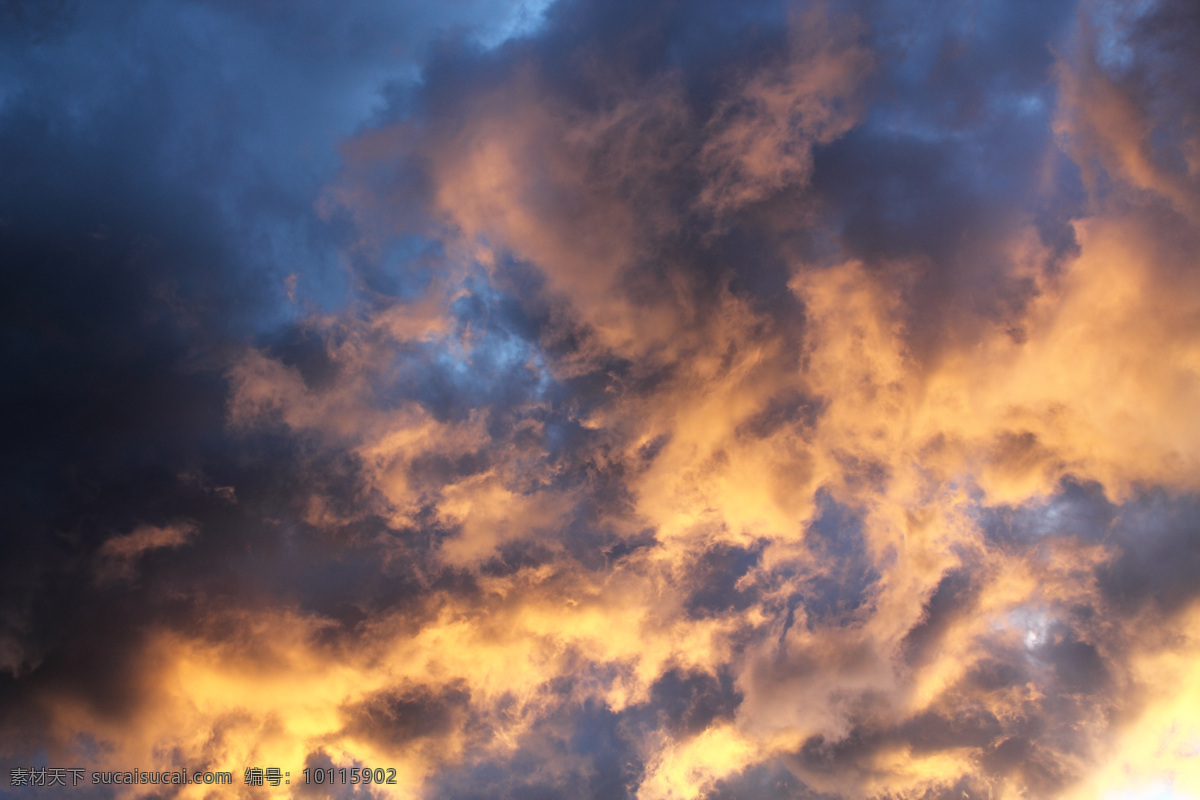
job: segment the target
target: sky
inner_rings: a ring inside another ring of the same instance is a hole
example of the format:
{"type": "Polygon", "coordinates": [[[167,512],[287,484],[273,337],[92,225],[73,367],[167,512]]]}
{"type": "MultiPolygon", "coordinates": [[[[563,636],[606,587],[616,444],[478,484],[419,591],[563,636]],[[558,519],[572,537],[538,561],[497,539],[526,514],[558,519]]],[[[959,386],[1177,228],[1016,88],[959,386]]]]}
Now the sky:
{"type": "Polygon", "coordinates": [[[1200,5],[1186,0],[968,0],[454,0],[442,3],[292,0],[6,0],[0,3],[0,508],[0,797],[729,800],[1167,800],[1200,797],[1200,36],[1200,5]],[[93,783],[92,772],[231,771],[232,786],[93,783]],[[84,769],[76,788],[21,785],[17,770],[84,769]],[[246,786],[246,768],[281,769],[291,784],[246,786]],[[357,766],[395,781],[356,785],[338,776],[357,766]]]}

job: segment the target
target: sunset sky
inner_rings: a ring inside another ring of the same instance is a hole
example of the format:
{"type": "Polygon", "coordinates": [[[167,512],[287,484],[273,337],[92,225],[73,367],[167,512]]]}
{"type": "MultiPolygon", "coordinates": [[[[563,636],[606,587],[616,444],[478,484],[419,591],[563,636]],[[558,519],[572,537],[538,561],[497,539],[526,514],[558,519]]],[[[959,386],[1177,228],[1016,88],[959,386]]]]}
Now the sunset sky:
{"type": "Polygon", "coordinates": [[[1176,800],[1200,798],[1200,5],[1193,0],[818,0],[790,3],[761,0],[6,0],[0,3],[0,317],[4,430],[0,454],[0,798],[391,798],[410,800],[1176,800]],[[233,786],[92,785],[91,771],[230,770],[233,786]],[[394,784],[304,786],[303,769],[394,769],[394,784]],[[14,785],[13,769],[86,769],[76,788],[14,785]],[[252,766],[290,772],[291,785],[247,787],[252,766]]]}

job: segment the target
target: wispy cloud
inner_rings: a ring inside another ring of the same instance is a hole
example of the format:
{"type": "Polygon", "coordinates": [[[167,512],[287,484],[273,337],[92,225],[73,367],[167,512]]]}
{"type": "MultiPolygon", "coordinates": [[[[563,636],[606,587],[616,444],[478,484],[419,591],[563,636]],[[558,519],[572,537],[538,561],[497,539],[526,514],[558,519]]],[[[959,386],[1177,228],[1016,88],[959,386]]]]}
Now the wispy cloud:
{"type": "Polygon", "coordinates": [[[185,521],[159,527],[146,525],[139,526],[130,532],[107,539],[97,551],[96,578],[101,584],[131,579],[135,574],[139,560],[151,551],[179,548],[188,543],[198,532],[198,526],[195,522],[185,521]]]}

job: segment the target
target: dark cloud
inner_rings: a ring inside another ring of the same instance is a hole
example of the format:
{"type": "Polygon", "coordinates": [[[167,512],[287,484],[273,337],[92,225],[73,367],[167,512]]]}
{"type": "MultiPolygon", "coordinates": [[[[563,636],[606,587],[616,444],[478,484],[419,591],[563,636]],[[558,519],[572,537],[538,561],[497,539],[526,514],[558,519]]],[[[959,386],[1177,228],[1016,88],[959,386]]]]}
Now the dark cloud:
{"type": "Polygon", "coordinates": [[[979,588],[972,586],[972,574],[966,570],[955,570],[943,576],[925,604],[921,621],[906,633],[904,641],[904,651],[907,659],[918,663],[931,652],[936,651],[942,638],[948,631],[955,620],[971,613],[972,601],[979,588]]]}
{"type": "Polygon", "coordinates": [[[1108,539],[1116,551],[1112,560],[1098,570],[1100,588],[1115,607],[1129,614],[1149,605],[1158,612],[1169,616],[1187,606],[1198,594],[1193,578],[1200,555],[1200,534],[1196,523],[1197,499],[1193,496],[1179,498],[1153,493],[1121,508],[1108,539]]]}
{"type": "Polygon", "coordinates": [[[682,735],[694,735],[709,727],[718,717],[731,719],[740,701],[732,682],[732,676],[727,673],[715,676],[703,673],[681,674],[677,671],[671,671],[662,676],[652,687],[651,706],[657,714],[665,716],[670,727],[678,729],[682,735]]]}
{"type": "Polygon", "coordinates": [[[464,685],[452,685],[435,689],[416,687],[405,690],[388,690],[369,699],[351,713],[349,727],[355,734],[371,738],[381,738],[391,745],[407,745],[414,739],[443,735],[462,725],[458,717],[466,716],[470,707],[470,690],[464,685]]]}

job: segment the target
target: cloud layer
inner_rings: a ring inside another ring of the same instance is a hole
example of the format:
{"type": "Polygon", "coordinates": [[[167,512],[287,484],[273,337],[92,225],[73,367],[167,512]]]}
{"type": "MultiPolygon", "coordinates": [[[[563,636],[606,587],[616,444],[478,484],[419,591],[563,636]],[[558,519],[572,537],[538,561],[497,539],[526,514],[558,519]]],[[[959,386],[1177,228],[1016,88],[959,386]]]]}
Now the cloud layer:
{"type": "MultiPolygon", "coordinates": [[[[79,786],[81,797],[302,796],[430,798],[1111,798],[1200,796],[1200,422],[1200,82],[1200,16],[1187,2],[922,5],[894,2],[502,3],[249,5],[217,2],[9,3],[0,15],[0,237],[3,315],[6,520],[0,588],[0,750],[14,767],[233,771],[235,787],[79,786]],[[305,786],[303,769],[392,768],[395,784],[305,786]],[[248,788],[241,773],[254,765],[290,771],[290,786],[248,788]]],[[[12,797],[51,795],[53,788],[6,786],[12,797]]]]}

